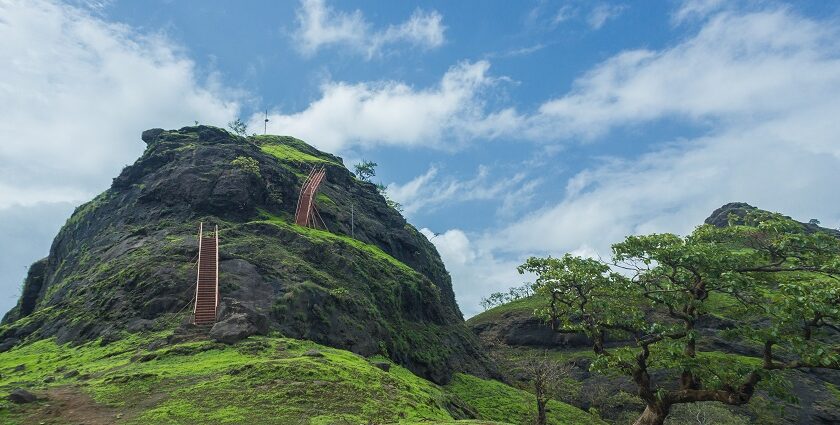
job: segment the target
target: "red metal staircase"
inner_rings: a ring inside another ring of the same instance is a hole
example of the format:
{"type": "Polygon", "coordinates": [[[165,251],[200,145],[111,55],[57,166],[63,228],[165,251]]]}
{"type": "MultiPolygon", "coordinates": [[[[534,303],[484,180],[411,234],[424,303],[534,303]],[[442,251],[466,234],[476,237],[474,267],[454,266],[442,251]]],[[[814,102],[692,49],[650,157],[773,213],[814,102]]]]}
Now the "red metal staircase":
{"type": "Polygon", "coordinates": [[[194,325],[211,325],[215,323],[217,318],[218,300],[218,227],[208,234],[203,234],[203,222],[199,230],[199,246],[197,280],[193,319],[194,325]]]}
{"type": "MultiPolygon", "coordinates": [[[[309,174],[302,185],[297,205],[295,220],[296,224],[300,226],[312,227],[316,227],[317,223],[316,218],[320,219],[314,204],[314,199],[319,186],[325,177],[325,171],[324,167],[313,167],[309,174]]],[[[326,227],[322,219],[321,224],[326,227]]]]}

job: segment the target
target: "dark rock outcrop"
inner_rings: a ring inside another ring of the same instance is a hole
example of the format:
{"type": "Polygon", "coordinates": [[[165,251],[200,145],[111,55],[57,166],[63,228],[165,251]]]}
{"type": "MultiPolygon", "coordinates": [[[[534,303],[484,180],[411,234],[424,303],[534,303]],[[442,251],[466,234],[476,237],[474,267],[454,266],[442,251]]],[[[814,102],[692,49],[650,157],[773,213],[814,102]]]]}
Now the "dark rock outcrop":
{"type": "Polygon", "coordinates": [[[55,337],[58,343],[78,343],[104,337],[109,341],[122,331],[138,332],[175,326],[189,309],[194,290],[198,223],[220,227],[220,295],[227,306],[234,300],[244,310],[224,312],[214,335],[228,341],[273,329],[290,336],[350,350],[363,355],[382,354],[426,377],[444,383],[456,369],[482,374],[487,364],[478,343],[464,323],[454,298],[450,278],[433,245],[388,204],[372,183],[357,180],[338,157],[324,153],[294,138],[274,136],[237,137],[217,127],[195,126],[173,131],[154,129],[142,133],[147,149],[135,163],[123,169],[109,189],[76,210],[54,240],[48,257],[34,264],[24,284],[23,298],[4,318],[0,341],[55,337]],[[293,224],[298,195],[304,179],[313,166],[324,166],[327,175],[315,200],[327,231],[301,228],[293,224]],[[239,166],[235,160],[245,157],[258,164],[256,169],[239,166]]]}
{"type": "Polygon", "coordinates": [[[14,403],[19,404],[31,403],[37,400],[37,396],[26,390],[21,388],[17,388],[10,393],[7,397],[8,400],[14,403]]]}
{"type": "MultiPolygon", "coordinates": [[[[710,216],[705,219],[704,223],[720,227],[726,227],[729,223],[730,216],[734,216],[736,224],[743,224],[743,219],[747,213],[754,211],[763,211],[749,204],[741,202],[732,202],[724,205],[712,212],[710,216]]],[[[836,237],[840,237],[840,230],[822,227],[818,225],[820,224],[808,222],[809,223],[799,222],[806,231],[810,233],[815,232],[822,232],[836,237]]]]}
{"type": "Polygon", "coordinates": [[[267,316],[243,305],[235,300],[229,299],[222,302],[219,314],[221,320],[214,324],[209,333],[210,338],[216,341],[228,344],[232,344],[253,335],[264,335],[268,333],[269,329],[269,321],[267,316]]]}

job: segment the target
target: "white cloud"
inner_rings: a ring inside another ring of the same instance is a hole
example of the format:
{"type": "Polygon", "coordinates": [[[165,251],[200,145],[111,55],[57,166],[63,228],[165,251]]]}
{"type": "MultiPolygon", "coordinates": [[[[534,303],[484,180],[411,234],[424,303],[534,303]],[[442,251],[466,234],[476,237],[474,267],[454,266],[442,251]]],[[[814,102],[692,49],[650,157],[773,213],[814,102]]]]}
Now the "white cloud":
{"type": "MultiPolygon", "coordinates": [[[[291,114],[270,113],[268,131],[278,134],[292,134],[322,149],[335,152],[355,146],[392,145],[454,149],[460,141],[481,136],[491,136],[501,131],[500,127],[510,125],[506,121],[519,119],[504,113],[492,114],[485,112],[483,97],[485,90],[498,82],[488,74],[489,61],[481,61],[473,63],[464,62],[450,68],[437,85],[424,89],[416,89],[402,82],[390,81],[356,83],[328,82],[322,85],[320,98],[312,102],[305,110],[291,114]]],[[[255,113],[250,120],[251,127],[262,127],[263,116],[255,113]]]]}
{"type": "Polygon", "coordinates": [[[193,63],[179,54],[176,48],[159,36],[138,34],[126,26],[106,23],[77,8],[44,1],[0,2],[0,110],[0,134],[4,135],[0,148],[0,208],[46,202],[82,201],[105,188],[124,164],[133,162],[145,146],[139,139],[142,130],[152,127],[179,127],[197,120],[206,123],[223,123],[235,114],[237,105],[196,80],[193,63]]]}
{"type": "MultiPolygon", "coordinates": [[[[809,106],[812,95],[818,95],[834,85],[839,74],[825,54],[833,54],[831,46],[837,32],[791,13],[786,8],[746,14],[725,12],[713,15],[693,37],[674,46],[660,50],[641,49],[624,51],[596,66],[576,80],[571,91],[562,97],[547,100],[531,113],[523,113],[512,107],[494,110],[486,102],[498,81],[510,79],[488,76],[489,62],[461,63],[448,70],[436,86],[419,90],[401,82],[389,81],[355,83],[329,82],[322,85],[320,97],[302,111],[290,114],[275,113],[270,119],[273,131],[297,135],[322,148],[335,151],[357,146],[395,145],[452,149],[472,140],[508,138],[541,142],[563,142],[573,139],[597,139],[617,128],[641,125],[665,119],[676,119],[702,127],[751,122],[761,117],[768,119],[792,109],[809,106]],[[805,80],[800,77],[802,70],[809,70],[816,65],[819,72],[808,71],[805,80]]],[[[256,115],[250,120],[256,126],[263,118],[256,115]]]]}
{"type": "Polygon", "coordinates": [[[839,76],[833,43],[837,32],[782,9],[744,15],[722,13],[715,16],[692,38],[671,48],[659,51],[645,50],[624,51],[597,66],[575,82],[573,90],[565,96],[544,103],[537,114],[531,118],[526,130],[537,136],[544,133],[562,134],[566,137],[597,137],[616,127],[644,123],[663,118],[677,118],[696,123],[733,123],[745,120],[767,119],[810,105],[814,97],[824,97],[826,89],[835,90],[839,76]]]}
{"type": "Polygon", "coordinates": [[[452,277],[454,291],[460,307],[466,318],[472,316],[480,312],[479,305],[481,298],[493,292],[507,291],[510,287],[519,286],[529,278],[519,275],[515,268],[522,262],[517,260],[504,260],[494,257],[491,252],[473,243],[465,233],[458,229],[450,229],[443,233],[437,234],[426,228],[419,230],[434,244],[452,277]]]}
{"type": "MultiPolygon", "coordinates": [[[[805,221],[816,217],[829,227],[840,227],[840,200],[835,193],[840,174],[840,121],[840,51],[834,42],[839,28],[832,23],[809,20],[784,7],[749,13],[721,12],[708,16],[694,35],[667,49],[626,51],[610,58],[580,77],[568,95],[546,102],[536,114],[518,118],[519,125],[535,139],[547,140],[583,137],[600,140],[612,130],[618,131],[666,120],[706,134],[696,137],[679,138],[653,147],[648,153],[633,157],[605,159],[601,165],[582,170],[566,182],[565,197],[510,224],[472,236],[466,249],[473,254],[457,257],[455,253],[442,255],[453,276],[463,311],[476,311],[480,296],[466,291],[481,291],[481,296],[517,283],[511,273],[519,260],[530,254],[544,255],[568,253],[609,258],[609,246],[630,234],[661,232],[688,233],[718,206],[730,201],[743,201],[805,221]],[[484,271],[503,276],[495,280],[484,271]]],[[[441,242],[441,252],[451,249],[441,242]]]]}
{"type": "Polygon", "coordinates": [[[600,4],[591,10],[587,18],[587,22],[591,28],[596,30],[601,28],[607,21],[612,20],[618,17],[626,10],[627,6],[623,5],[607,4],[600,4]]]}
{"type": "Polygon", "coordinates": [[[450,206],[461,202],[483,200],[497,200],[501,202],[499,212],[504,215],[525,207],[530,200],[536,187],[541,183],[540,179],[530,178],[524,173],[520,172],[513,175],[499,175],[486,166],[479,166],[476,175],[472,178],[463,180],[454,178],[450,176],[440,176],[438,167],[432,166],[426,172],[403,184],[392,183],[388,185],[387,190],[391,197],[402,204],[406,214],[410,215],[422,209],[428,211],[444,205],[450,206]]]}
{"type": "Polygon", "coordinates": [[[686,21],[693,19],[701,19],[718,10],[726,6],[725,0],[684,0],[680,6],[672,15],[672,22],[678,25],[686,21]]]}
{"type": "Polygon", "coordinates": [[[50,242],[73,208],[107,187],[123,165],[134,161],[144,148],[139,133],[151,127],[177,128],[194,122],[223,124],[236,115],[237,106],[210,83],[202,84],[195,76],[194,64],[179,53],[178,49],[162,37],[137,33],[127,26],[107,23],[91,15],[107,5],[106,1],[86,1],[82,9],[46,1],[0,1],[0,180],[0,260],[0,312],[14,305],[27,266],[48,253],[50,242]]]}
{"type": "Polygon", "coordinates": [[[552,24],[556,25],[569,20],[577,15],[577,12],[574,7],[570,4],[565,4],[559,8],[552,19],[552,24]]]}
{"type": "Polygon", "coordinates": [[[445,27],[442,22],[442,16],[436,11],[415,10],[408,20],[398,25],[391,25],[381,30],[372,30],[372,25],[368,23],[360,10],[350,13],[337,11],[326,5],[324,0],[302,0],[297,16],[299,27],[295,36],[300,51],[306,55],[312,55],[323,47],[333,45],[345,45],[363,54],[369,59],[381,53],[386,46],[403,43],[413,46],[429,49],[440,47],[445,41],[445,27]]]}
{"type": "Polygon", "coordinates": [[[638,125],[666,118],[700,125],[710,130],[705,136],[674,141],[640,157],[613,161],[581,172],[568,182],[565,200],[540,210],[493,236],[492,244],[501,251],[538,250],[560,253],[588,246],[606,256],[609,245],[628,234],[667,231],[686,233],[725,201],[744,201],[805,220],[813,216],[832,226],[840,224],[840,202],[833,194],[840,172],[840,125],[834,117],[840,115],[840,51],[834,45],[837,29],[799,16],[786,9],[771,10],[740,15],[727,12],[713,16],[694,37],[663,51],[630,51],[614,56],[582,77],[571,94],[543,105],[542,114],[555,117],[575,133],[598,137],[609,129],[638,125]]]}

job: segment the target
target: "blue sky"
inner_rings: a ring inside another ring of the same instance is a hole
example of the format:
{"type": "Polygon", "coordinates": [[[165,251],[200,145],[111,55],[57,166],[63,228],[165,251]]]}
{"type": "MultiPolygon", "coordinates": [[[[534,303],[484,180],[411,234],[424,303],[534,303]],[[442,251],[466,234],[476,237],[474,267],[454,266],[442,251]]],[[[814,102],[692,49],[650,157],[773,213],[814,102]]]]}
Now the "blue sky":
{"type": "Polygon", "coordinates": [[[68,3],[36,0],[0,3],[0,241],[0,311],[13,306],[28,264],[46,255],[52,238],[73,208],[108,187],[110,179],[142,152],[141,131],[152,127],[176,128],[198,122],[223,126],[237,116],[261,134],[263,111],[270,113],[269,133],[290,134],[343,157],[348,166],[364,158],[378,162],[377,177],[404,206],[409,220],[430,235],[452,275],[457,297],[466,316],[476,313],[481,296],[524,282],[514,269],[527,256],[570,252],[608,257],[610,244],[631,233],[660,232],[686,233],[725,201],[744,201],[803,219],[818,218],[827,226],[840,227],[838,115],[840,111],[840,3],[817,1],[796,2],[699,0],[648,2],[570,1],[511,2],[507,1],[364,2],[313,0],[281,2],[76,0],[68,3]]]}

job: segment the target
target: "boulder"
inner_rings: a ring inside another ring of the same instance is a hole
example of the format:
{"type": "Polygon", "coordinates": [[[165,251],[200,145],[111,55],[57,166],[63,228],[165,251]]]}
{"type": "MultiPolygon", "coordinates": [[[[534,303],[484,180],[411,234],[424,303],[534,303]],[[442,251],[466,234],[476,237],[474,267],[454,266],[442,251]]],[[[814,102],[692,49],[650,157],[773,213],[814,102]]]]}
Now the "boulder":
{"type": "Polygon", "coordinates": [[[389,372],[391,365],[389,362],[380,361],[372,362],[373,366],[374,366],[386,372],[389,372]]]}
{"type": "Polygon", "coordinates": [[[215,341],[228,344],[232,344],[253,335],[258,334],[263,335],[268,333],[269,328],[268,319],[265,315],[250,308],[235,300],[229,299],[224,299],[219,310],[219,314],[223,319],[215,324],[211,329],[209,336],[215,341]]]}
{"type": "Polygon", "coordinates": [[[209,334],[210,338],[216,341],[228,344],[232,344],[244,339],[252,335],[259,333],[260,329],[244,314],[240,313],[236,313],[223,320],[214,324],[209,334]]]}
{"type": "Polygon", "coordinates": [[[17,338],[8,338],[0,344],[0,353],[5,352],[9,350],[19,343],[21,341],[17,338]]]}
{"type": "Polygon", "coordinates": [[[7,397],[8,400],[14,403],[21,404],[29,403],[33,402],[37,400],[37,396],[22,388],[19,388],[12,391],[7,397]]]}
{"type": "Polygon", "coordinates": [[[148,145],[152,143],[157,140],[158,136],[166,130],[159,128],[154,128],[146,130],[141,133],[141,139],[148,145]]]}

